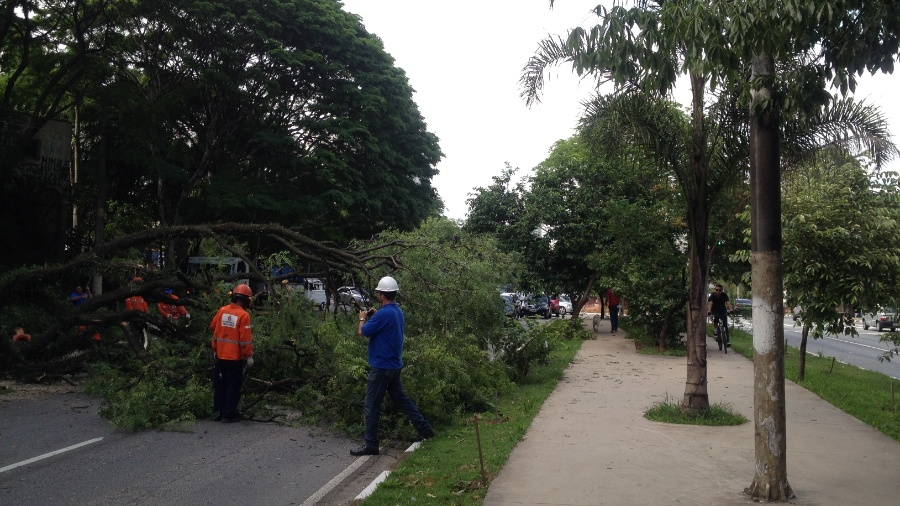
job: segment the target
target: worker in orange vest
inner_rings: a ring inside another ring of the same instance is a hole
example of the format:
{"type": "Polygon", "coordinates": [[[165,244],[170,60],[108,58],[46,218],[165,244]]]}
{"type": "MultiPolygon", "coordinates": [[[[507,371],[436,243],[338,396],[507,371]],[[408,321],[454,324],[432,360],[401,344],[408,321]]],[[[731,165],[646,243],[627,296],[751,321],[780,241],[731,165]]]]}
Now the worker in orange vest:
{"type": "Polygon", "coordinates": [[[177,302],[179,297],[173,293],[172,289],[166,289],[165,291],[166,295],[170,297],[172,303],[160,302],[157,304],[157,308],[164,319],[170,322],[176,322],[183,318],[185,319],[185,327],[190,323],[190,315],[185,307],[177,302]]]}
{"type": "MultiPolygon", "coordinates": [[[[149,308],[147,303],[141,295],[135,295],[125,299],[125,309],[128,311],[141,311],[145,313],[149,313],[149,308]]],[[[142,282],[142,278],[134,276],[133,281],[136,285],[140,285],[142,282]]]]}
{"type": "Polygon", "coordinates": [[[251,305],[252,290],[245,283],[235,287],[231,295],[231,303],[220,308],[209,325],[213,332],[212,347],[215,357],[215,361],[213,381],[214,393],[213,419],[227,423],[238,422],[242,418],[237,408],[240,400],[244,366],[253,367],[252,329],[250,316],[247,310],[251,305]]]}
{"type": "MultiPolygon", "coordinates": [[[[149,313],[149,306],[145,299],[140,295],[134,295],[125,299],[125,309],[128,311],[140,311],[145,313],[149,313]]],[[[144,338],[144,349],[147,349],[149,344],[149,337],[147,331],[147,323],[137,320],[139,321],[135,321],[135,328],[141,331],[144,338]]],[[[142,277],[134,277],[132,282],[138,287],[142,282],[142,277]]]]}

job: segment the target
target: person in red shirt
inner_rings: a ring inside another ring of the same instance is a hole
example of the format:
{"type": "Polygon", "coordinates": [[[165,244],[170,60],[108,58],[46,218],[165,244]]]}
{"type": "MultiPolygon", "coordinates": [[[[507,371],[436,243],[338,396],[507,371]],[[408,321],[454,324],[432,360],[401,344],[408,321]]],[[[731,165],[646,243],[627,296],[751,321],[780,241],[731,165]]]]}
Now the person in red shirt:
{"type": "Polygon", "coordinates": [[[245,283],[235,287],[231,296],[231,303],[220,308],[210,324],[213,334],[211,346],[215,356],[215,362],[213,380],[214,394],[213,419],[227,423],[239,422],[241,418],[238,411],[243,377],[243,366],[253,367],[252,329],[250,316],[247,310],[251,304],[252,291],[245,283]]]}
{"type": "Polygon", "coordinates": [[[30,342],[33,337],[29,334],[25,333],[24,329],[21,327],[15,327],[15,333],[12,337],[13,343],[22,342],[30,342]]]}
{"type": "Polygon", "coordinates": [[[618,318],[621,301],[619,297],[613,289],[609,288],[606,293],[606,298],[610,321],[612,334],[616,334],[618,327],[618,318]]]}

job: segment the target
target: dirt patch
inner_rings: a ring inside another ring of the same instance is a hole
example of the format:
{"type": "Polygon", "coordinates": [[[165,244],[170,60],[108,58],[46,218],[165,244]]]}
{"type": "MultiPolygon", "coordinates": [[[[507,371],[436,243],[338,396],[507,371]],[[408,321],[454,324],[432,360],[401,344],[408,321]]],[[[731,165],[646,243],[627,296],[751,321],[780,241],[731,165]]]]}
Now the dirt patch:
{"type": "Polygon", "coordinates": [[[0,380],[0,401],[5,401],[22,399],[37,398],[68,393],[76,393],[79,387],[63,382],[59,382],[51,384],[44,384],[22,383],[10,380],[0,380]]]}

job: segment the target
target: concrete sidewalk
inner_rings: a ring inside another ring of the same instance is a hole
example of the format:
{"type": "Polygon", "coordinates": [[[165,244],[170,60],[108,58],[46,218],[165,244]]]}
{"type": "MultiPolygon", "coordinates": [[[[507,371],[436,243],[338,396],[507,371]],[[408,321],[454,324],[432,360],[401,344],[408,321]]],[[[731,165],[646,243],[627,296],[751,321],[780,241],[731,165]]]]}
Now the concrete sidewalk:
{"type": "MultiPolygon", "coordinates": [[[[644,411],[658,401],[680,402],[684,389],[686,369],[685,358],[638,355],[631,340],[620,330],[616,336],[609,335],[609,320],[603,320],[596,340],[585,341],[575,359],[488,490],[484,505],[712,505],[755,504],[742,492],[754,478],[754,427],[752,421],[738,427],[704,427],[651,422],[643,417],[644,411]]],[[[791,504],[814,505],[900,505],[900,444],[791,382],[786,382],[788,480],[797,497],[791,504]]],[[[708,370],[710,403],[726,403],[753,420],[753,362],[735,353],[725,354],[711,347],[708,370]]]]}

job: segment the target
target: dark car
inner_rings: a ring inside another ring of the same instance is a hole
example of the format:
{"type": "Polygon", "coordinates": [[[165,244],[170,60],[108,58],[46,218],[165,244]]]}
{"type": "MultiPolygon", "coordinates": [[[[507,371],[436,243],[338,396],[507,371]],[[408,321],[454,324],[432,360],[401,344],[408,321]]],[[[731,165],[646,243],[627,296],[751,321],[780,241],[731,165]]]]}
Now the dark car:
{"type": "Polygon", "coordinates": [[[543,295],[539,296],[532,296],[525,299],[520,308],[520,316],[534,316],[539,315],[546,319],[552,318],[552,311],[549,298],[543,295]]]}
{"type": "Polygon", "coordinates": [[[368,307],[369,303],[368,297],[358,288],[350,286],[343,286],[337,289],[337,292],[340,303],[344,305],[360,308],[368,307]]]}

